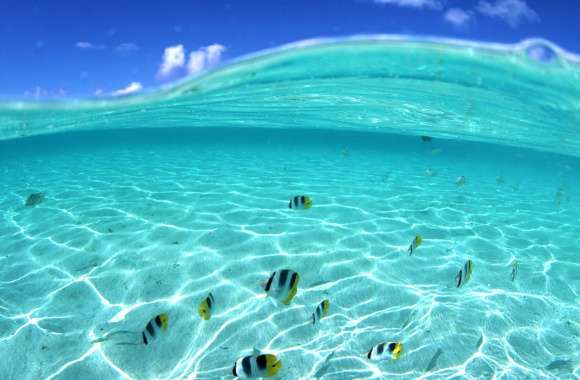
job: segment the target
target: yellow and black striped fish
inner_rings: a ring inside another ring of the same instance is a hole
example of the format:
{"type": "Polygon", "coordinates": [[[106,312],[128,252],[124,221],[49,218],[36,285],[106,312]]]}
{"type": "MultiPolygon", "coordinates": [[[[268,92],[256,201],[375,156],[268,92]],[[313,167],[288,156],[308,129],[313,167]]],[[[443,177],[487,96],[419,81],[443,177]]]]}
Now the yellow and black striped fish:
{"type": "Polygon", "coordinates": [[[275,376],[282,367],[282,363],[275,355],[269,354],[261,354],[257,355],[251,355],[238,359],[235,363],[232,370],[234,377],[245,379],[256,378],[271,377],[275,376]]]}
{"type": "Polygon", "coordinates": [[[466,262],[457,274],[455,279],[456,283],[456,287],[458,288],[465,284],[470,280],[473,270],[473,264],[471,260],[467,260],[466,262]]]}
{"type": "Polygon", "coordinates": [[[367,358],[374,361],[379,360],[390,360],[388,359],[397,360],[402,355],[403,351],[403,347],[402,343],[398,342],[388,342],[379,344],[371,348],[367,354],[367,358]]]}
{"type": "Polygon", "coordinates": [[[292,209],[308,209],[312,207],[312,201],[310,197],[303,195],[301,196],[296,196],[292,199],[290,200],[288,208],[292,209]]]}
{"type": "Polygon", "coordinates": [[[420,246],[422,242],[422,238],[420,235],[416,235],[416,236],[413,240],[408,249],[408,254],[411,255],[412,255],[417,248],[418,247],[420,246]]]}
{"type": "Polygon", "coordinates": [[[314,325],[324,317],[328,315],[329,310],[330,302],[327,298],[319,304],[312,315],[312,320],[314,325]]]}
{"type": "Polygon", "coordinates": [[[298,273],[289,269],[284,269],[272,273],[265,285],[264,289],[268,295],[280,301],[285,305],[289,305],[296,294],[300,277],[298,273]]]}
{"type": "Polygon", "coordinates": [[[199,304],[198,308],[198,312],[201,317],[205,320],[209,320],[211,317],[214,305],[215,305],[215,300],[211,292],[210,292],[208,296],[199,304]]]}
{"type": "Polygon", "coordinates": [[[146,345],[157,337],[159,333],[163,331],[163,332],[167,330],[168,326],[169,318],[167,314],[163,313],[158,315],[154,318],[150,320],[147,324],[145,328],[142,332],[142,342],[146,345]]]}

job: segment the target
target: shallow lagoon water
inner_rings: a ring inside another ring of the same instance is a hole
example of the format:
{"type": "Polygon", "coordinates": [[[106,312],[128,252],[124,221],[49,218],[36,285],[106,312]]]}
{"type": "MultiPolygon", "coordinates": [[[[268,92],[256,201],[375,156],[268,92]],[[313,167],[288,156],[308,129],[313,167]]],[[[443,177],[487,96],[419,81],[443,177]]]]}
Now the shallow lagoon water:
{"type": "Polygon", "coordinates": [[[136,97],[55,103],[0,103],[0,358],[0,379],[229,379],[234,361],[258,348],[282,359],[281,379],[451,378],[560,379],[580,377],[579,273],[580,197],[580,90],[579,59],[540,40],[509,46],[381,39],[299,44],[243,60],[162,90],[136,97]],[[288,308],[266,297],[260,286],[274,270],[295,269],[301,277],[297,296],[288,308]],[[402,341],[405,354],[396,362],[370,362],[364,357],[371,347],[384,341],[402,341]],[[169,314],[169,332],[147,346],[139,344],[139,334],[150,319],[163,311],[169,314]],[[554,50],[551,62],[533,62],[524,53],[535,43],[554,50]],[[196,306],[212,291],[217,307],[209,322],[199,318],[196,306]],[[454,276],[469,258],[475,266],[470,282],[456,289],[454,276]],[[331,299],[330,315],[312,327],[311,314],[324,298],[331,299]],[[288,210],[289,199],[303,194],[311,196],[315,205],[309,210],[288,210]],[[424,241],[411,257],[406,250],[417,233],[424,241]],[[131,331],[102,342],[93,342],[115,331],[131,331]],[[29,195],[41,192],[37,204],[25,207],[29,195]],[[519,262],[517,277],[512,281],[513,261],[519,262]],[[463,187],[455,182],[464,175],[463,187]]]}
{"type": "Polygon", "coordinates": [[[56,135],[2,143],[2,210],[1,325],[0,355],[12,359],[3,363],[3,378],[67,378],[203,379],[230,378],[233,361],[257,348],[278,354],[283,362],[282,379],[312,379],[317,372],[324,379],[393,378],[570,378],[578,375],[578,262],[576,238],[580,234],[578,192],[579,160],[570,157],[483,144],[434,140],[427,144],[417,137],[324,131],[202,130],[131,130],[56,135]],[[119,336],[97,345],[89,342],[115,329],[141,331],[148,320],[162,311],[170,315],[169,333],[148,346],[114,345],[134,338],[119,336]],[[259,285],[276,269],[292,268],[302,275],[298,294],[289,308],[266,299],[259,285]],[[370,363],[363,356],[372,345],[388,340],[402,340],[406,352],[398,362],[370,363]],[[218,307],[210,322],[197,316],[197,304],[212,290],[218,307]],[[467,258],[476,266],[471,281],[457,290],[454,277],[467,258]],[[302,192],[311,196],[315,206],[305,211],[287,209],[288,199],[302,192]],[[331,314],[313,328],[310,315],[324,297],[331,300],[331,314]],[[43,190],[46,199],[34,208],[22,208],[28,193],[43,190]],[[424,242],[411,257],[406,249],[416,233],[423,235],[424,242]],[[511,282],[511,262],[516,258],[520,264],[517,278],[511,282]],[[468,179],[463,187],[454,183],[460,174],[468,179]],[[545,368],[558,359],[565,363],[550,370],[545,368]],[[434,364],[429,362],[440,348],[441,352],[434,364]],[[429,167],[438,175],[424,174],[429,167]]]}

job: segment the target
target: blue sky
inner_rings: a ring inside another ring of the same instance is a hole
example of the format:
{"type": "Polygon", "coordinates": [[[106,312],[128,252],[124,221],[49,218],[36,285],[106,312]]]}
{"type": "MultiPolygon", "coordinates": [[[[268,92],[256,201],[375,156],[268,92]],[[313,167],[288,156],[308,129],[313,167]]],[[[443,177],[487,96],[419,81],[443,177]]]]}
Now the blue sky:
{"type": "Polygon", "coordinates": [[[408,34],[440,36],[485,41],[514,43],[529,37],[543,37],[573,52],[580,53],[580,0],[263,0],[226,1],[214,0],[139,1],[135,0],[64,0],[58,1],[0,0],[0,32],[3,37],[0,46],[0,97],[4,99],[47,99],[121,95],[155,87],[248,53],[307,38],[343,36],[355,34],[408,34]]]}

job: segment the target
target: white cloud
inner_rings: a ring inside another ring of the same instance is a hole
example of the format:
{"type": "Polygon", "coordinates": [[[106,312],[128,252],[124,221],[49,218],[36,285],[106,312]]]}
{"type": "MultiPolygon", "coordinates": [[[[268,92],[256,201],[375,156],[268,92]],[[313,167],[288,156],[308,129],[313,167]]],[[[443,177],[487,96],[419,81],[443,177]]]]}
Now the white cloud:
{"type": "Polygon", "coordinates": [[[192,52],[190,53],[189,60],[187,67],[187,69],[190,74],[200,72],[204,69],[205,65],[206,56],[205,52],[198,50],[199,51],[192,52]]]}
{"type": "Polygon", "coordinates": [[[442,9],[445,2],[445,0],[373,0],[375,3],[392,5],[404,7],[423,8],[442,9]]]}
{"type": "Polygon", "coordinates": [[[193,74],[198,73],[204,70],[212,67],[219,63],[222,54],[226,49],[225,47],[219,44],[214,43],[214,44],[204,47],[200,48],[195,51],[190,53],[189,60],[187,67],[189,74],[193,74]]]}
{"type": "Polygon", "coordinates": [[[139,46],[135,43],[131,42],[125,42],[127,43],[122,43],[117,46],[116,45],[115,52],[123,54],[127,54],[135,52],[139,50],[139,46]]]}
{"type": "Polygon", "coordinates": [[[183,74],[186,69],[189,74],[198,73],[214,66],[220,62],[222,55],[226,48],[220,44],[215,43],[208,46],[202,47],[189,53],[189,58],[186,66],[186,51],[181,43],[175,46],[167,47],[164,52],[163,59],[157,77],[161,79],[166,78],[176,73],[183,74]]]}
{"type": "Polygon", "coordinates": [[[95,96],[100,96],[104,94],[104,91],[101,89],[97,89],[95,92],[95,96]]]}
{"type": "Polygon", "coordinates": [[[85,50],[92,49],[104,49],[104,45],[96,45],[90,42],[84,41],[80,41],[76,43],[75,46],[80,49],[87,49],[85,50]]]}
{"type": "Polygon", "coordinates": [[[218,63],[220,63],[219,62],[221,58],[221,54],[226,50],[225,47],[219,44],[213,44],[205,48],[206,52],[207,62],[208,66],[212,66],[218,63]]]}
{"type": "Polygon", "coordinates": [[[450,8],[445,12],[443,16],[445,21],[453,25],[455,28],[460,29],[466,28],[469,24],[469,23],[473,21],[473,11],[467,11],[457,8],[450,8]]]}
{"type": "Polygon", "coordinates": [[[528,7],[525,1],[521,0],[496,0],[493,4],[487,1],[480,0],[476,8],[478,12],[487,16],[499,18],[504,20],[513,28],[517,27],[522,21],[539,21],[539,16],[535,11],[528,7]]]}
{"type": "Polygon", "coordinates": [[[143,88],[140,82],[132,82],[126,87],[122,89],[117,90],[113,92],[113,95],[119,96],[122,95],[126,95],[134,93],[139,91],[143,88]]]}
{"type": "Polygon", "coordinates": [[[185,65],[185,52],[184,48],[182,44],[178,45],[165,48],[163,56],[163,60],[160,68],[158,74],[159,77],[167,77],[172,74],[175,70],[180,68],[185,65]]]}

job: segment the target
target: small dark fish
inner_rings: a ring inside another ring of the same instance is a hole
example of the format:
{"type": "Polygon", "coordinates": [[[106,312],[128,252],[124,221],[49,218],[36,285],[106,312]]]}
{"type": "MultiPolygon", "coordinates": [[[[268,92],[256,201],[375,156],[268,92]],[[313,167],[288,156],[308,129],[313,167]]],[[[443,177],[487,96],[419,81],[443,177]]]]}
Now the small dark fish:
{"type": "Polygon", "coordinates": [[[336,351],[333,351],[332,353],[327,356],[319,370],[314,374],[314,378],[317,379],[318,379],[324,375],[327,371],[330,366],[330,361],[334,355],[335,355],[336,351]]]}
{"type": "Polygon", "coordinates": [[[478,351],[481,346],[483,342],[483,335],[481,335],[476,345],[476,348],[478,351]]]}
{"type": "Polygon", "coordinates": [[[512,264],[512,268],[511,277],[512,282],[515,280],[518,273],[518,261],[516,260],[514,260],[512,264]]]}
{"type": "Polygon", "coordinates": [[[421,135],[423,136],[420,136],[422,141],[428,143],[432,141],[432,138],[429,136],[421,135]]]}
{"type": "Polygon", "coordinates": [[[572,369],[572,360],[564,360],[560,359],[558,360],[552,361],[550,364],[545,367],[546,370],[553,371],[558,370],[571,371],[572,369]]]}
{"type": "Polygon", "coordinates": [[[25,203],[25,207],[33,207],[41,203],[44,199],[44,194],[40,192],[38,193],[34,193],[29,195],[25,203]]]}
{"type": "Polygon", "coordinates": [[[443,352],[444,351],[440,348],[438,348],[434,355],[431,359],[426,368],[424,372],[428,372],[435,368],[437,361],[439,357],[443,352]]]}

